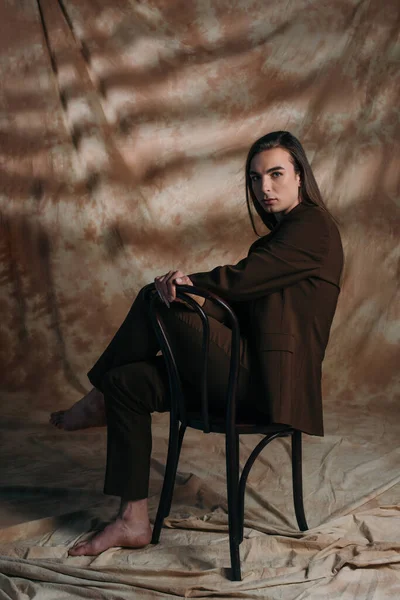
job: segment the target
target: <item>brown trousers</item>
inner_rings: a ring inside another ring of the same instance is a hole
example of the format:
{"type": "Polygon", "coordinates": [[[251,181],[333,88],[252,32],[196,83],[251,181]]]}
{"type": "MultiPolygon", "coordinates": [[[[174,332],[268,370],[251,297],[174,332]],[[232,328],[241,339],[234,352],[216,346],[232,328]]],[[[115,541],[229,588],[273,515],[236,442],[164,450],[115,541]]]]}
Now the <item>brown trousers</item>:
{"type": "MultiPolygon", "coordinates": [[[[89,381],[104,394],[107,420],[107,463],[104,488],[106,494],[119,496],[127,500],[139,500],[148,496],[151,449],[152,445],[151,428],[151,413],[169,411],[168,379],[163,357],[157,354],[160,348],[149,318],[141,290],[123,323],[108,346],[88,374],[89,381]]],[[[200,317],[183,304],[175,302],[168,308],[163,305],[162,314],[172,345],[183,384],[190,392],[186,394],[190,408],[197,408],[199,402],[197,392],[200,375],[201,334],[202,330],[200,317]]],[[[220,413],[224,408],[228,377],[231,340],[231,332],[228,326],[209,316],[210,334],[208,389],[211,412],[220,413]]],[[[254,377],[250,379],[250,360],[247,338],[241,337],[241,364],[239,374],[237,401],[239,408],[245,405],[247,409],[252,398],[256,394],[254,377]]]]}

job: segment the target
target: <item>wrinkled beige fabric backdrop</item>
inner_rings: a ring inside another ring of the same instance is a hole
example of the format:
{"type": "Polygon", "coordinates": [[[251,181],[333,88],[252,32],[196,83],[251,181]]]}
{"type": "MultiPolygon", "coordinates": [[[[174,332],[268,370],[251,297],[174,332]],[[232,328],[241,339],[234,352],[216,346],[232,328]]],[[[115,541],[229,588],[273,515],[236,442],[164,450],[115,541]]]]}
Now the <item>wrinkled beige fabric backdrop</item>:
{"type": "MultiPolygon", "coordinates": [[[[265,2],[261,0],[113,0],[8,0],[0,5],[0,120],[1,370],[2,500],[0,516],[6,560],[0,566],[10,590],[17,576],[36,580],[39,560],[56,560],[65,577],[56,580],[68,598],[66,565],[88,566],[90,559],[66,559],[64,544],[72,541],[72,534],[13,545],[26,523],[25,535],[57,529],[53,521],[29,529],[29,522],[100,503],[105,449],[105,431],[62,434],[46,425],[48,411],[68,406],[89,389],[86,372],[119,325],[140,287],[174,267],[191,273],[242,259],[254,237],[246,212],[243,173],[246,153],[253,140],[270,130],[288,129],[302,140],[329,209],[340,224],[346,259],[342,289],[323,368],[326,435],[325,440],[305,439],[305,469],[311,526],[317,526],[337,515],[344,540],[342,516],[365,504],[387,523],[379,560],[390,563],[383,586],[394,598],[399,551],[391,537],[397,525],[399,445],[399,363],[400,313],[399,290],[399,48],[400,8],[397,0],[360,0],[265,2]],[[387,489],[389,508],[375,499],[387,489]]],[[[310,574],[307,552],[296,572],[296,559],[271,536],[255,537],[264,557],[254,571],[258,547],[247,548],[244,570],[251,587],[228,587],[223,569],[229,565],[225,521],[218,512],[213,531],[224,531],[221,560],[189,559],[184,552],[175,565],[167,556],[168,544],[144,551],[134,593],[155,599],[160,590],[196,596],[241,590],[242,597],[265,597],[266,586],[284,598],[283,590],[295,571],[300,595],[310,574]],[[196,570],[199,574],[198,592],[164,575],[165,590],[142,570],[156,556],[175,573],[196,570]],[[269,564],[266,555],[283,551],[284,563],[269,564]]],[[[221,441],[194,439],[183,464],[181,518],[169,525],[188,532],[176,540],[177,548],[196,543],[189,530],[212,525],[216,502],[210,476],[224,497],[223,463],[216,468],[195,465],[209,451],[210,464],[215,463],[215,450],[223,461],[221,441]],[[196,524],[199,488],[205,509],[196,524]]],[[[258,489],[249,506],[251,531],[282,534],[287,525],[295,532],[289,488],[279,511],[266,500],[271,485],[278,497],[283,479],[264,488],[266,458],[252,484],[258,489]]],[[[158,498],[167,433],[167,419],[156,416],[152,511],[158,498]]],[[[337,558],[314,578],[328,585],[342,559],[337,558]]],[[[332,597],[362,597],[345,578],[332,597]]],[[[377,540],[365,524],[358,529],[367,546],[377,540]]],[[[124,552],[111,555],[111,570],[122,568],[124,552]]],[[[325,550],[329,534],[313,535],[325,550]]],[[[271,449],[271,459],[289,474],[271,449]]],[[[92,564],[103,572],[106,562],[92,564]]]]}

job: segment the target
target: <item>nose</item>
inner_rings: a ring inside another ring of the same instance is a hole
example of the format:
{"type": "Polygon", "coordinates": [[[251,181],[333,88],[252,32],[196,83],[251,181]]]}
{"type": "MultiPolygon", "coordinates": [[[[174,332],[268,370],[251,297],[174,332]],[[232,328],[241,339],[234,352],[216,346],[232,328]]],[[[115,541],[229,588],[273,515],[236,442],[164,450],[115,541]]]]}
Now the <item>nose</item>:
{"type": "Polygon", "coordinates": [[[270,178],[268,177],[263,177],[262,184],[262,189],[263,193],[267,193],[270,191],[271,187],[270,182],[270,178]]]}

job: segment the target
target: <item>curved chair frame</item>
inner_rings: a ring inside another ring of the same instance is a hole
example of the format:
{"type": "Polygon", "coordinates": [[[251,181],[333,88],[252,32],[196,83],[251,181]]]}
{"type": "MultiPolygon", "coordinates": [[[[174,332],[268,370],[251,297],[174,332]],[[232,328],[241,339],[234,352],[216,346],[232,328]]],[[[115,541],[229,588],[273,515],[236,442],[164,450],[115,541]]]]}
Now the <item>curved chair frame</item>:
{"type": "Polygon", "coordinates": [[[160,301],[153,283],[147,288],[146,295],[149,313],[167,368],[171,401],[170,416],[170,430],[165,475],[158,509],[153,528],[152,544],[158,543],[164,519],[170,514],[174,486],[180,453],[186,428],[190,427],[201,430],[205,433],[225,433],[229,537],[231,564],[231,580],[241,581],[241,574],[239,546],[243,539],[245,487],[250,470],[259,454],[270,442],[279,437],[291,437],[292,455],[292,481],[295,513],[299,528],[302,532],[308,529],[304,511],[302,481],[302,445],[301,432],[285,425],[277,424],[260,425],[237,422],[236,396],[238,372],[240,361],[240,332],[238,320],[230,306],[221,298],[209,291],[193,286],[177,286],[176,297],[183,300],[200,316],[203,327],[202,350],[201,413],[189,413],[186,409],[183,390],[178,370],[166,329],[159,311],[160,301]],[[209,344],[209,324],[208,317],[200,305],[186,294],[188,293],[203,297],[216,303],[226,311],[232,332],[231,352],[227,396],[226,420],[214,418],[209,414],[207,392],[207,364],[209,344]],[[239,434],[264,434],[264,438],[258,443],[247,460],[239,479],[239,434]]]}

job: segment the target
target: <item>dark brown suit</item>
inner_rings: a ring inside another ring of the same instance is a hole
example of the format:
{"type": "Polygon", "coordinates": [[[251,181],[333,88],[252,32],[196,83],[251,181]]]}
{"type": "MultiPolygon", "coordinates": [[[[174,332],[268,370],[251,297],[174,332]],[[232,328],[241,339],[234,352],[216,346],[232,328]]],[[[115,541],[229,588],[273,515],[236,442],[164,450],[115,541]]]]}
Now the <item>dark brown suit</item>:
{"type": "MultiPolygon", "coordinates": [[[[321,384],[321,368],[340,289],[339,285],[343,264],[343,251],[339,232],[331,216],[320,207],[301,204],[291,210],[271,233],[257,240],[251,247],[247,257],[234,266],[217,267],[210,272],[189,275],[194,284],[212,291],[226,299],[240,315],[261,374],[264,395],[267,401],[272,422],[285,423],[313,435],[323,435],[321,384]]],[[[213,308],[206,302],[209,314],[213,314],[213,308]]]]}
{"type": "MultiPolygon", "coordinates": [[[[209,272],[189,275],[194,284],[212,291],[226,299],[238,315],[242,333],[241,360],[238,394],[239,409],[252,404],[271,421],[290,425],[310,434],[323,435],[321,388],[321,366],[340,289],[339,285],[343,262],[343,252],[339,232],[330,215],[320,207],[300,204],[287,214],[272,232],[253,243],[247,257],[234,266],[218,267],[209,272]]],[[[159,347],[149,322],[141,291],[111,343],[88,374],[90,381],[105,394],[108,428],[108,447],[105,492],[132,500],[147,497],[151,447],[151,412],[168,410],[167,380],[162,357],[156,357],[159,347]]],[[[181,304],[173,303],[170,309],[162,308],[172,341],[181,375],[192,388],[191,401],[196,402],[196,389],[199,378],[199,356],[201,344],[201,328],[198,316],[181,304]]],[[[229,366],[230,331],[224,323],[222,313],[207,300],[204,307],[210,317],[210,332],[209,392],[211,401],[216,409],[223,408],[229,366]]]]}

